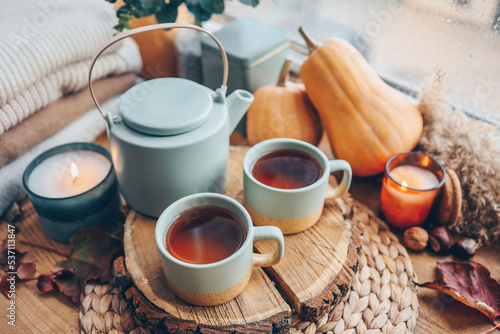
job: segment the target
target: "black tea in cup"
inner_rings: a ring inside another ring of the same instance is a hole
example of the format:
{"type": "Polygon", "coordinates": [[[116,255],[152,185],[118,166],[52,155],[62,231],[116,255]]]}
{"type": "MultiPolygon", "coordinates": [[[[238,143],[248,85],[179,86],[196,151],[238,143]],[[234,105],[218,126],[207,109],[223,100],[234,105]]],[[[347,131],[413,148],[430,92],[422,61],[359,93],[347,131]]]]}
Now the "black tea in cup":
{"type": "Polygon", "coordinates": [[[247,232],[243,222],[236,214],[224,208],[213,206],[198,206],[185,211],[178,217],[168,231],[166,237],[166,247],[168,252],[176,258],[184,262],[195,264],[206,264],[220,261],[230,256],[238,250],[245,241],[247,232]]]}

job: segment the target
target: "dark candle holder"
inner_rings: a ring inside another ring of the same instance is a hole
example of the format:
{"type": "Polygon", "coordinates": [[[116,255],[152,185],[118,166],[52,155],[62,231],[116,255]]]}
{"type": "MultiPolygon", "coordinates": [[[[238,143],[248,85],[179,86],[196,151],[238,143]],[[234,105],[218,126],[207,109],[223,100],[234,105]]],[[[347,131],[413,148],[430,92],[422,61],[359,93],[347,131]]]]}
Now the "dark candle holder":
{"type": "Polygon", "coordinates": [[[117,180],[110,153],[106,148],[93,143],[71,143],[50,149],[36,157],[27,167],[23,175],[23,184],[44,229],[48,235],[59,242],[68,243],[70,237],[83,227],[89,225],[100,225],[109,230],[117,223],[121,204],[117,180]],[[32,191],[29,186],[29,179],[34,169],[42,162],[48,158],[57,154],[71,151],[91,151],[99,153],[108,159],[112,163],[109,171],[102,181],[90,189],[74,196],[59,198],[46,197],[32,191]]]}

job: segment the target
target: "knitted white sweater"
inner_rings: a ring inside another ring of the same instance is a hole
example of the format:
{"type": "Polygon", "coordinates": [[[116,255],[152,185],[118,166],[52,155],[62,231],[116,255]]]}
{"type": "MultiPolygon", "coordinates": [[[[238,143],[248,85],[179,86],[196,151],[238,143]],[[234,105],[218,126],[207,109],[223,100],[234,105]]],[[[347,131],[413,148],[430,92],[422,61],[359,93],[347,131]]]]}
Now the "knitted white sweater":
{"type": "MultiPolygon", "coordinates": [[[[58,0],[21,0],[0,6],[0,135],[4,132],[32,114],[65,95],[80,90],[86,86],[90,59],[98,49],[103,44],[113,36],[113,27],[117,20],[111,5],[104,0],[86,0],[82,1],[58,0]]],[[[101,57],[95,66],[93,78],[97,80],[108,75],[140,70],[141,60],[137,45],[129,38],[120,45],[101,57]]]]}

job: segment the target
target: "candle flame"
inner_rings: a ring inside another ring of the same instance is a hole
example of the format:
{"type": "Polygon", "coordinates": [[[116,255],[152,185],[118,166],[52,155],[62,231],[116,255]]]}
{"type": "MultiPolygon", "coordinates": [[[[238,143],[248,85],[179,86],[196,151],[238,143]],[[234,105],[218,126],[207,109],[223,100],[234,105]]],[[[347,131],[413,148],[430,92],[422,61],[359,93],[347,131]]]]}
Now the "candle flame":
{"type": "Polygon", "coordinates": [[[404,187],[408,187],[408,186],[407,182],[403,180],[402,183],[402,184],[404,187]]]}
{"type": "Polygon", "coordinates": [[[422,167],[428,167],[429,163],[430,160],[428,156],[425,156],[422,161],[422,167]]]}
{"type": "Polygon", "coordinates": [[[73,161],[71,164],[71,174],[73,178],[73,182],[75,182],[79,175],[79,171],[75,163],[73,161]]]}

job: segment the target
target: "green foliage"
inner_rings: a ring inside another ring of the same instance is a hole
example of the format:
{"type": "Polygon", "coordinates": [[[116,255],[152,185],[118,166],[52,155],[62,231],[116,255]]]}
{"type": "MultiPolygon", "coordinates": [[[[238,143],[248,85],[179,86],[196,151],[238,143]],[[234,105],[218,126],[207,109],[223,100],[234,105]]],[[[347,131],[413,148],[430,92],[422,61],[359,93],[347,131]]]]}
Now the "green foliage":
{"type": "Polygon", "coordinates": [[[155,14],[156,18],[159,23],[166,23],[175,22],[176,18],[177,18],[178,8],[179,5],[182,4],[182,0],[171,0],[168,4],[165,2],[163,0],[160,8],[155,14]]]}
{"type": "Polygon", "coordinates": [[[204,2],[211,2],[211,0],[204,1],[202,0],[185,0],[188,10],[192,12],[197,20],[201,21],[201,22],[209,20],[212,14],[212,12],[211,12],[206,9],[208,6],[206,3],[204,7],[202,4],[204,2]]]}
{"type": "Polygon", "coordinates": [[[221,14],[224,10],[224,0],[199,0],[198,3],[201,8],[210,13],[221,14]]]}
{"type": "MultiPolygon", "coordinates": [[[[129,21],[134,17],[138,18],[147,16],[154,15],[159,23],[170,23],[176,21],[179,4],[186,3],[188,10],[192,12],[197,20],[202,22],[210,19],[213,14],[219,14],[223,13],[225,7],[224,0],[124,0],[124,5],[118,9],[116,14],[118,18],[118,24],[113,28],[120,32],[126,29],[130,29],[129,21]]],[[[254,7],[258,5],[259,0],[239,0],[242,4],[250,5],[254,7]]],[[[105,0],[114,4],[117,0],[105,0]]]]}

